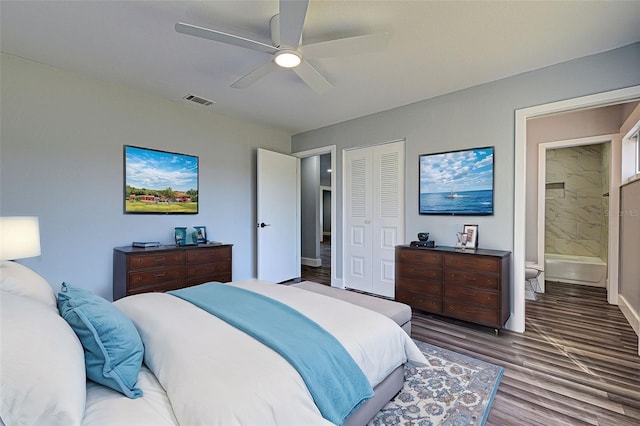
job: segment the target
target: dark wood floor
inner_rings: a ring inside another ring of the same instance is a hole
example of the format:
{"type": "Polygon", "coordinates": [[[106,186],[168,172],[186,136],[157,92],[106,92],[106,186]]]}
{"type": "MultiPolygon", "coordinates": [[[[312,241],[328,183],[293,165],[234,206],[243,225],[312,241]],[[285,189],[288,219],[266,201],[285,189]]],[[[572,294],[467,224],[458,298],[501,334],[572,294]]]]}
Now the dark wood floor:
{"type": "MultiPolygon", "coordinates": [[[[546,281],[546,294],[538,294],[538,300],[526,302],[526,330],[523,334],[502,330],[499,336],[495,336],[492,329],[414,311],[412,322],[412,336],[422,341],[504,367],[505,371],[486,425],[504,426],[511,425],[587,425],[640,426],[640,358],[638,354],[638,338],[618,307],[607,304],[605,289],[546,281]]],[[[330,284],[329,275],[314,275],[320,268],[309,268],[303,279],[330,284]]]]}
{"type": "MultiPolygon", "coordinates": [[[[638,354],[638,338],[618,308],[607,303],[605,289],[552,282],[546,282],[546,294],[539,294],[536,301],[526,300],[526,331],[522,334],[504,330],[496,337],[491,329],[414,311],[412,322],[412,336],[423,341],[504,367],[505,372],[492,406],[487,425],[554,425],[640,425],[640,358],[638,354]]],[[[310,280],[330,285],[330,269],[303,267],[303,280],[310,280]]],[[[322,263],[330,266],[330,245],[324,245],[325,253],[329,253],[329,261],[322,263]]]]}
{"type": "Polygon", "coordinates": [[[605,289],[547,282],[547,293],[540,295],[537,301],[526,301],[526,332],[522,334],[502,331],[500,336],[494,336],[492,330],[415,312],[412,323],[413,337],[435,345],[503,366],[505,372],[494,401],[487,425],[640,425],[640,361],[637,337],[617,307],[606,303],[605,289]]]}
{"type": "Polygon", "coordinates": [[[301,281],[307,280],[316,282],[327,285],[331,285],[331,236],[324,236],[323,240],[320,244],[320,255],[322,266],[318,267],[314,267],[302,265],[301,270],[301,281]]]}

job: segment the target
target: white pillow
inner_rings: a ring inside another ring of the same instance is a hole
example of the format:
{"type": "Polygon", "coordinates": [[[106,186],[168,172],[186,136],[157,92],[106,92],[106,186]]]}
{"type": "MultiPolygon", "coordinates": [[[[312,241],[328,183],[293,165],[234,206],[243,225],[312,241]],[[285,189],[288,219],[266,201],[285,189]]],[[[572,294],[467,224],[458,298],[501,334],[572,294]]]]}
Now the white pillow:
{"type": "Polygon", "coordinates": [[[0,416],[6,425],[80,425],[83,419],[86,396],[86,380],[83,349],[75,333],[62,317],[48,306],[32,299],[0,290],[0,416]]]}
{"type": "Polygon", "coordinates": [[[57,310],[57,301],[55,293],[51,286],[42,276],[25,266],[12,261],[1,261],[0,266],[0,289],[4,291],[28,297],[37,300],[46,304],[57,310]]]}

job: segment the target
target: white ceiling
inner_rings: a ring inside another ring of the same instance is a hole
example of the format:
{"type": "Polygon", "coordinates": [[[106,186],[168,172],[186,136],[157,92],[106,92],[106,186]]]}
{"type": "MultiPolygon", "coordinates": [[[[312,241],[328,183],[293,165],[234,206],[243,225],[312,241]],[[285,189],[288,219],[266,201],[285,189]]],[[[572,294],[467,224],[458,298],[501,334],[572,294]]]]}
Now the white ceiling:
{"type": "Polygon", "coordinates": [[[1,48],[3,52],[81,74],[143,90],[179,102],[189,93],[216,101],[210,110],[229,116],[267,124],[294,134],[433,97],[472,86],[640,41],[640,1],[473,1],[345,1],[311,0],[303,33],[303,44],[375,32],[388,32],[389,47],[381,52],[340,58],[318,59],[311,62],[335,87],[321,96],[312,91],[291,70],[276,70],[246,89],[231,89],[230,84],[266,61],[268,54],[175,33],[174,26],[178,21],[225,31],[270,43],[269,20],[278,10],[278,0],[242,1],[2,1],[0,5],[1,48]]]}

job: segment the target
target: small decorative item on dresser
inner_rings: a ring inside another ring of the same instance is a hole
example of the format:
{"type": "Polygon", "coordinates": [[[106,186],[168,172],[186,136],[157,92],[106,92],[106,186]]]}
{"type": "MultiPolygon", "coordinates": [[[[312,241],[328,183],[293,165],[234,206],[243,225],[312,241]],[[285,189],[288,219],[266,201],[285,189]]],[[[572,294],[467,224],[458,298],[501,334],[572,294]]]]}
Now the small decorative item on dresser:
{"type": "Polygon", "coordinates": [[[204,226],[193,226],[196,230],[197,239],[197,243],[205,243],[207,242],[206,227],[204,226]]]}
{"type": "Polygon", "coordinates": [[[133,247],[148,248],[156,247],[160,247],[160,242],[142,242],[134,241],[132,244],[133,247]]]}
{"type": "Polygon", "coordinates": [[[467,238],[465,246],[466,248],[475,249],[478,247],[478,225],[470,225],[466,224],[468,225],[464,225],[463,231],[467,236],[467,238]]]}
{"type": "Polygon", "coordinates": [[[465,250],[467,242],[467,233],[458,232],[456,233],[457,239],[456,244],[456,248],[461,250],[465,250]]]}
{"type": "Polygon", "coordinates": [[[185,244],[186,236],[186,227],[175,227],[174,230],[174,235],[175,245],[178,246],[182,246],[185,244]]]}

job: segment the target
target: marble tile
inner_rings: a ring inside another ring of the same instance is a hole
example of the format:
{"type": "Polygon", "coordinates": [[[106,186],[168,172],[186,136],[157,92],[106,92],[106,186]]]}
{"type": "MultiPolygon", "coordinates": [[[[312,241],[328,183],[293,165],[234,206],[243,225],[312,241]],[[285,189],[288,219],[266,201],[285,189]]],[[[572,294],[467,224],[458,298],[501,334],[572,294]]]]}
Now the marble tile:
{"type": "Polygon", "coordinates": [[[577,230],[577,223],[575,220],[571,221],[566,221],[557,220],[546,223],[545,238],[551,236],[557,239],[576,239],[578,235],[577,230]]]}
{"type": "Polygon", "coordinates": [[[578,240],[556,239],[554,246],[556,253],[562,254],[584,256],[590,256],[599,257],[600,249],[600,244],[590,240],[578,240]]]}
{"type": "Polygon", "coordinates": [[[599,224],[590,224],[578,222],[577,225],[577,239],[586,240],[591,240],[596,242],[600,245],[602,234],[602,226],[599,224]]]}
{"type": "Polygon", "coordinates": [[[602,194],[608,178],[603,177],[603,170],[608,170],[608,158],[609,152],[603,149],[602,145],[586,146],[547,150],[546,183],[564,182],[564,190],[552,189],[545,191],[545,219],[546,223],[545,238],[545,249],[550,252],[588,256],[600,256],[603,250],[606,250],[607,239],[604,231],[606,220],[602,194]]]}

